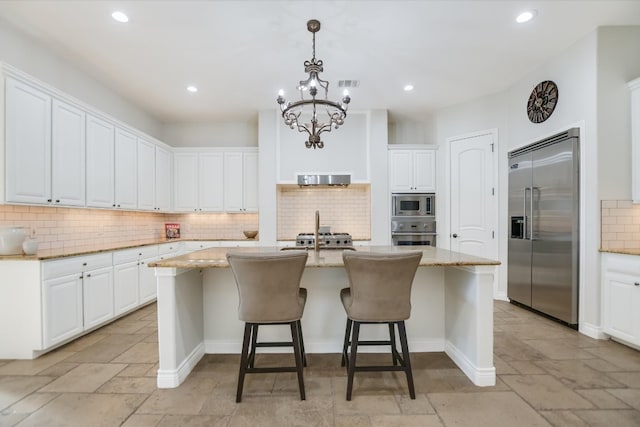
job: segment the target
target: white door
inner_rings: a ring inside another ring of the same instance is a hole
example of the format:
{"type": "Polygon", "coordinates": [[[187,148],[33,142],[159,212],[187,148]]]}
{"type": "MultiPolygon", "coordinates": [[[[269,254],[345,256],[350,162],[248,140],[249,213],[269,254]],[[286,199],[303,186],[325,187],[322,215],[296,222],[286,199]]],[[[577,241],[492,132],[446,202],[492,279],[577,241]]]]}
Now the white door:
{"type": "Polygon", "coordinates": [[[83,331],[83,306],[82,283],[81,273],[79,273],[57,278],[43,281],[43,317],[44,349],[53,345],[75,336],[83,331]]]}
{"type": "Polygon", "coordinates": [[[51,202],[51,97],[27,85],[7,78],[6,83],[5,113],[6,151],[6,198],[8,202],[17,202],[46,204],[51,202]]]}
{"type": "Polygon", "coordinates": [[[121,314],[137,307],[139,302],[138,291],[138,269],[139,261],[131,262],[114,266],[114,307],[115,315],[121,314]]]}
{"type": "Polygon", "coordinates": [[[87,206],[110,208],[114,207],[114,126],[98,118],[88,115],[86,127],[86,166],[87,171],[86,175],[87,183],[87,206]]]}
{"type": "Polygon", "coordinates": [[[450,140],[450,147],[451,198],[450,245],[451,250],[487,258],[497,258],[497,247],[496,232],[497,228],[498,202],[494,164],[494,133],[484,133],[474,136],[450,140]]]}
{"type": "Polygon", "coordinates": [[[84,316],[84,329],[86,330],[110,320],[114,317],[114,299],[113,276],[113,267],[106,267],[86,272],[83,275],[84,316]]]}
{"type": "Polygon", "coordinates": [[[116,127],[115,131],[114,176],[115,185],[114,190],[116,208],[131,209],[137,209],[137,204],[138,179],[137,174],[138,165],[137,158],[137,139],[134,135],[116,127]]]}
{"type": "Polygon", "coordinates": [[[199,210],[209,212],[224,211],[224,155],[220,152],[215,153],[200,153],[199,157],[198,166],[197,189],[199,189],[199,210]]]}
{"type": "Polygon", "coordinates": [[[155,147],[152,143],[138,138],[137,149],[137,170],[138,200],[137,205],[138,209],[149,210],[154,210],[155,206],[154,195],[155,197],[155,147]]]}

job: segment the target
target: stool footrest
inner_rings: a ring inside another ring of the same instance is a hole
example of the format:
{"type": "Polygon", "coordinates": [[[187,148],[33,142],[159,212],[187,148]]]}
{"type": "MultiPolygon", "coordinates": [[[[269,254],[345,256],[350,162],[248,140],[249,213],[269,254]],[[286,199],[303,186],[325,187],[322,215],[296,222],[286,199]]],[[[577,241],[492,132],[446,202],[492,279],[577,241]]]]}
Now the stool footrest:
{"type": "Polygon", "coordinates": [[[248,373],[270,373],[291,372],[297,372],[297,368],[295,367],[254,367],[252,368],[247,368],[245,372],[248,373]]]}
{"type": "Polygon", "coordinates": [[[262,342],[258,343],[254,343],[254,347],[291,347],[293,346],[293,342],[262,342]]]}
{"type": "Polygon", "coordinates": [[[378,365],[380,366],[357,366],[353,369],[356,371],[379,372],[382,371],[406,371],[406,367],[402,366],[378,365]]]}

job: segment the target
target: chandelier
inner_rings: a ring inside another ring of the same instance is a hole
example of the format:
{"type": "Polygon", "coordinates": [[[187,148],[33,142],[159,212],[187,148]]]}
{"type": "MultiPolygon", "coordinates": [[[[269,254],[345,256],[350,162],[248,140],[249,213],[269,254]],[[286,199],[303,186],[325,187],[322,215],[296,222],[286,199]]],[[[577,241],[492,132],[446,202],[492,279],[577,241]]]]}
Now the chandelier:
{"type": "Polygon", "coordinates": [[[304,61],[305,73],[309,74],[308,79],[299,81],[300,100],[287,102],[281,89],[278,95],[277,102],[280,106],[284,123],[292,129],[297,127],[298,131],[308,133],[308,139],[305,143],[306,148],[323,148],[324,144],[320,136],[323,132],[327,132],[342,125],[346,116],[347,109],[351,99],[346,90],[340,103],[328,100],[328,92],[329,82],[320,79],[319,73],[323,71],[323,61],[315,58],[315,33],[321,29],[319,20],[312,19],[307,22],[307,30],[313,34],[313,55],[311,61],[304,61]],[[319,87],[324,91],[324,97],[317,98],[319,87]],[[304,98],[307,91],[311,98],[304,98]],[[326,117],[321,113],[326,112],[326,117]],[[322,114],[322,120],[318,117],[322,114]]]}

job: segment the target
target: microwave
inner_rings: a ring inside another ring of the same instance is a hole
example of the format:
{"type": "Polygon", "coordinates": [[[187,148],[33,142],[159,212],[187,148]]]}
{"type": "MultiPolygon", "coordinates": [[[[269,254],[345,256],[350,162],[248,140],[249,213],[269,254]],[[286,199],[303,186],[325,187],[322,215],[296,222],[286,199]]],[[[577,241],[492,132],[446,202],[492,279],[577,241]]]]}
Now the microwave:
{"type": "Polygon", "coordinates": [[[435,216],[435,193],[394,193],[392,196],[392,216],[435,216]]]}

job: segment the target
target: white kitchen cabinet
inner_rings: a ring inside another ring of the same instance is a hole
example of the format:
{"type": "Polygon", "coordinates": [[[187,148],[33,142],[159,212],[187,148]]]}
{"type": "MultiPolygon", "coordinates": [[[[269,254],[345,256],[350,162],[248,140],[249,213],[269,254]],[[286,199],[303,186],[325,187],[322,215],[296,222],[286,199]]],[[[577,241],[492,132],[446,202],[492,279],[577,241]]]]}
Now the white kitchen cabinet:
{"type": "Polygon", "coordinates": [[[5,118],[6,146],[5,150],[6,178],[6,201],[11,202],[45,204],[51,199],[51,110],[52,100],[50,96],[28,85],[10,78],[5,79],[5,118]]]}
{"type": "Polygon", "coordinates": [[[45,280],[43,282],[43,348],[47,348],[80,334],[83,330],[83,300],[82,277],[81,273],[76,273],[61,277],[45,280]]]}
{"type": "Polygon", "coordinates": [[[154,211],[166,212],[171,209],[171,189],[172,183],[171,152],[168,150],[156,145],[155,148],[155,166],[154,170],[155,175],[154,182],[154,211]]]}
{"type": "Polygon", "coordinates": [[[158,253],[158,246],[154,245],[149,245],[136,248],[123,250],[114,252],[113,256],[114,270],[114,296],[115,314],[116,316],[132,310],[145,303],[155,299],[156,295],[156,289],[154,269],[149,268],[147,265],[150,260],[156,260],[158,253]]]}
{"type": "Polygon", "coordinates": [[[435,192],[436,186],[436,168],[435,163],[436,155],[436,151],[432,149],[409,149],[402,147],[389,147],[389,166],[390,188],[390,192],[420,193],[435,192]]]}
{"type": "Polygon", "coordinates": [[[631,166],[632,174],[632,199],[634,203],[640,203],[640,78],[638,78],[628,83],[631,93],[631,128],[632,150],[632,162],[631,166]]]}
{"type": "Polygon", "coordinates": [[[112,124],[91,115],[87,115],[86,124],[86,162],[87,168],[86,181],[86,200],[87,206],[94,207],[110,208],[114,207],[114,142],[115,129],[112,124]]]}
{"type": "Polygon", "coordinates": [[[84,272],[82,281],[83,285],[84,330],[91,329],[114,318],[114,292],[113,269],[111,265],[100,269],[84,272]]]}
{"type": "Polygon", "coordinates": [[[143,210],[155,210],[155,147],[153,143],[140,138],[137,138],[137,191],[138,195],[137,202],[137,208],[143,210]]]}
{"type": "Polygon", "coordinates": [[[602,296],[603,330],[612,337],[634,346],[640,348],[640,257],[633,255],[602,253],[602,296]]]}
{"type": "Polygon", "coordinates": [[[224,153],[219,151],[215,152],[190,152],[175,152],[174,157],[174,210],[182,212],[219,212],[224,210],[224,153]]]}
{"type": "Polygon", "coordinates": [[[251,151],[230,151],[224,153],[224,210],[228,212],[258,212],[258,154],[256,150],[251,151]]]}
{"type": "Polygon", "coordinates": [[[114,191],[115,195],[114,202],[116,208],[127,209],[137,209],[137,193],[138,189],[137,182],[137,170],[138,166],[137,159],[137,139],[135,135],[119,128],[115,128],[114,160],[114,191]]]}
{"type": "Polygon", "coordinates": [[[52,105],[52,139],[51,196],[53,204],[69,206],[85,206],[85,141],[86,131],[85,127],[86,115],[84,111],[54,98],[52,105]]]}
{"type": "Polygon", "coordinates": [[[42,262],[43,328],[43,348],[47,348],[80,334],[81,332],[95,327],[112,319],[114,315],[112,253],[105,253],[96,255],[80,256],[42,262]]]}

